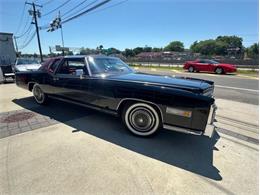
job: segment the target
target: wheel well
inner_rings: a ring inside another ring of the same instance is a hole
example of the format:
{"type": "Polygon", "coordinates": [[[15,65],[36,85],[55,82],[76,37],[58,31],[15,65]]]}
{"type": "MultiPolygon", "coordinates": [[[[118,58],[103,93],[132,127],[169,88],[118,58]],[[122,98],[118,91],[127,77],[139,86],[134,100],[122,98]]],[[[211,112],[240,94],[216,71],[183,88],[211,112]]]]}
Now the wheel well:
{"type": "Polygon", "coordinates": [[[161,119],[161,122],[163,122],[163,118],[161,109],[156,105],[153,103],[148,102],[146,101],[140,100],[136,100],[126,99],[128,100],[123,100],[123,101],[119,103],[119,106],[117,110],[118,110],[118,114],[121,115],[125,107],[131,105],[135,103],[143,103],[147,104],[151,106],[156,110],[158,114],[160,119],[161,119]]]}
{"type": "Polygon", "coordinates": [[[28,90],[31,91],[32,91],[33,87],[35,83],[32,83],[32,82],[28,84],[28,90]]]}

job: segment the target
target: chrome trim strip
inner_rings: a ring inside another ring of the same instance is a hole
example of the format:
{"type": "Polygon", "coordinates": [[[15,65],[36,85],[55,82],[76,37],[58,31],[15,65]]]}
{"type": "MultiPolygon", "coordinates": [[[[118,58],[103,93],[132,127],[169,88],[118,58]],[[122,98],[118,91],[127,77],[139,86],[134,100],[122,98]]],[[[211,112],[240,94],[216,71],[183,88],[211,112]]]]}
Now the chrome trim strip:
{"type": "Polygon", "coordinates": [[[151,104],[155,106],[159,109],[161,115],[162,121],[163,122],[164,121],[163,118],[163,114],[161,108],[156,104],[152,102],[136,98],[124,98],[120,100],[117,106],[116,110],[118,111],[119,108],[122,102],[128,100],[132,100],[142,102],[151,104]]]}
{"type": "Polygon", "coordinates": [[[189,134],[198,135],[202,135],[203,133],[202,131],[198,132],[200,131],[195,131],[187,128],[183,128],[169,125],[165,125],[164,123],[163,128],[170,130],[179,132],[189,134]]]}

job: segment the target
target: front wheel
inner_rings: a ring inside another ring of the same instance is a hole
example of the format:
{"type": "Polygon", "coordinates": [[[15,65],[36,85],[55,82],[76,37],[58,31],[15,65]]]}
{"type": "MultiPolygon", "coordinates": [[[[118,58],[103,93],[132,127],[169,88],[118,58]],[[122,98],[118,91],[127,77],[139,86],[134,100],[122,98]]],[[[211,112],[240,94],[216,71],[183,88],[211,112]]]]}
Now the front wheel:
{"type": "Polygon", "coordinates": [[[223,74],[224,72],[222,68],[219,67],[215,69],[215,73],[218,74],[223,74]]]}
{"type": "Polygon", "coordinates": [[[45,104],[46,104],[47,100],[48,99],[47,94],[44,93],[38,84],[34,84],[32,92],[33,92],[33,95],[37,103],[42,105],[45,104]]]}
{"type": "Polygon", "coordinates": [[[140,136],[148,136],[153,134],[159,129],[160,125],[160,120],[159,113],[151,106],[145,103],[135,103],[130,105],[126,106],[122,114],[122,118],[124,123],[128,129],[129,130],[134,134],[140,136]]]}
{"type": "Polygon", "coordinates": [[[193,66],[190,66],[188,69],[189,72],[194,72],[195,70],[193,66]]]}

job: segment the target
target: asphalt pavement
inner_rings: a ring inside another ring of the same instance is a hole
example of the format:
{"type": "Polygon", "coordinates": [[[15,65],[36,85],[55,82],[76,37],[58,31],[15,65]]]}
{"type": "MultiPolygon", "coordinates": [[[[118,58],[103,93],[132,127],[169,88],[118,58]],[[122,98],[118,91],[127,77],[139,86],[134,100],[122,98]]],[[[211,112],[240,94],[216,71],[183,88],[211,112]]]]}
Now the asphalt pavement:
{"type": "Polygon", "coordinates": [[[241,102],[251,104],[258,105],[259,103],[259,80],[255,78],[251,78],[246,76],[228,75],[219,75],[208,73],[192,73],[176,71],[167,70],[152,68],[139,68],[135,71],[141,72],[145,72],[145,73],[165,75],[176,76],[190,77],[203,79],[206,80],[214,81],[215,86],[215,90],[214,95],[217,98],[224,99],[241,102]]]}

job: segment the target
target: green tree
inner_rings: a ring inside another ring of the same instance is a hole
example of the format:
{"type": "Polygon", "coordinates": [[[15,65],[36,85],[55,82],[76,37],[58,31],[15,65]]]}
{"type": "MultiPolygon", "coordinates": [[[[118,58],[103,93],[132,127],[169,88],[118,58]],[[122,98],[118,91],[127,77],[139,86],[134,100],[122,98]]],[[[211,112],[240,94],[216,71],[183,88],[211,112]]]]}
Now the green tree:
{"type": "Polygon", "coordinates": [[[174,42],[170,42],[164,49],[166,51],[171,51],[180,52],[184,51],[184,44],[182,42],[178,41],[172,41],[174,42]]]}
{"type": "Polygon", "coordinates": [[[152,48],[152,51],[155,52],[160,52],[164,49],[160,48],[157,48],[156,47],[152,48]]]}
{"type": "Polygon", "coordinates": [[[198,41],[196,41],[190,46],[190,50],[195,53],[199,53],[200,51],[199,45],[198,41]]]}
{"type": "Polygon", "coordinates": [[[239,54],[243,51],[243,47],[242,43],[243,39],[239,37],[235,36],[219,36],[215,39],[212,39],[200,41],[195,41],[190,47],[191,51],[196,53],[200,53],[206,55],[223,55],[223,56],[228,54],[228,50],[233,48],[235,49],[239,48],[237,53],[235,54],[239,54]]]}
{"type": "Polygon", "coordinates": [[[258,58],[259,56],[259,44],[257,43],[255,43],[246,49],[246,53],[249,58],[258,58]]]}
{"type": "Polygon", "coordinates": [[[218,36],[216,39],[217,42],[222,42],[224,45],[225,43],[228,48],[234,48],[238,47],[238,48],[242,49],[242,43],[243,39],[241,37],[235,36],[218,36]]]}
{"type": "Polygon", "coordinates": [[[135,54],[136,55],[140,54],[138,53],[144,52],[144,49],[141,47],[137,47],[133,49],[133,51],[135,54]]]}
{"type": "Polygon", "coordinates": [[[127,57],[131,57],[135,56],[135,52],[131,49],[126,48],[124,52],[123,53],[124,56],[127,57]]]}
{"type": "Polygon", "coordinates": [[[151,52],[152,51],[152,47],[145,46],[143,49],[144,52],[151,52]]]}
{"type": "Polygon", "coordinates": [[[120,54],[121,52],[121,51],[117,49],[112,47],[113,48],[109,48],[105,50],[105,52],[107,55],[116,54],[120,54]]]}

